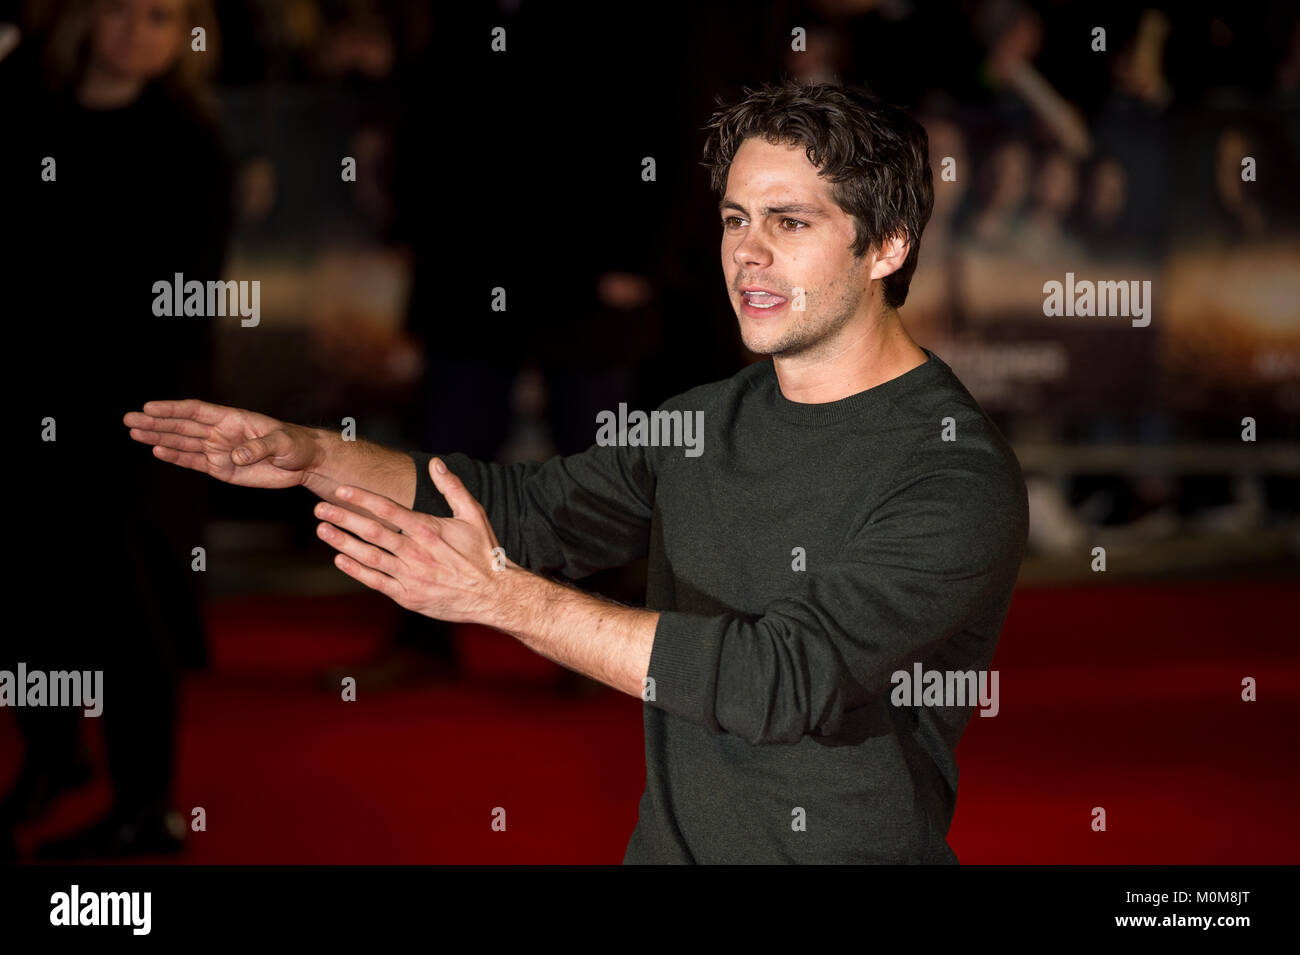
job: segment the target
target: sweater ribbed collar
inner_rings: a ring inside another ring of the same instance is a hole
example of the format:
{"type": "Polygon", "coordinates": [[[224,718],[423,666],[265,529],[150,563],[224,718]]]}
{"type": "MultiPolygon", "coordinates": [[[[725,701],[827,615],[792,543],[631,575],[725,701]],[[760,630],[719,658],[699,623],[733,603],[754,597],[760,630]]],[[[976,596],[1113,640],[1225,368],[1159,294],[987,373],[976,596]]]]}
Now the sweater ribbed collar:
{"type": "Polygon", "coordinates": [[[766,361],[764,368],[755,380],[763,394],[769,410],[774,416],[794,424],[814,427],[831,424],[866,414],[878,413],[886,409],[890,403],[899,400],[911,392],[923,389],[936,383],[948,368],[928,347],[920,346],[927,356],[927,361],[900,375],[864,391],[831,402],[815,403],[793,402],[782,394],[772,361],[766,361]]]}

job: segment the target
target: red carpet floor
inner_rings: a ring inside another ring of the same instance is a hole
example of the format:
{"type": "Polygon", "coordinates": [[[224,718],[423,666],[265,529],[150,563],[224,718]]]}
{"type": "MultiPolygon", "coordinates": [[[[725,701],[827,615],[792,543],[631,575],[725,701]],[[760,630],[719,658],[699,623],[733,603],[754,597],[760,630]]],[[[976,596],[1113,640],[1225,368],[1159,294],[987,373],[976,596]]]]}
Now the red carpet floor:
{"type": "MultiPolygon", "coordinates": [[[[192,833],[184,860],[199,863],[618,863],[633,825],[644,777],[640,702],[612,691],[583,695],[557,693],[558,669],[497,633],[464,627],[458,634],[467,676],[459,683],[375,695],[360,689],[358,702],[347,705],[321,687],[316,674],[329,665],[363,660],[381,644],[394,619],[392,605],[366,597],[243,599],[216,604],[211,615],[213,667],[186,680],[180,729],[177,804],[206,809],[208,831],[192,833]],[[493,807],[506,809],[506,832],[490,829],[493,807]]],[[[950,841],[963,863],[1294,863],[1300,860],[1300,649],[1296,640],[1296,587],[1286,582],[1190,582],[1019,590],[1015,597],[994,665],[1000,672],[1001,712],[994,718],[974,717],[959,750],[960,793],[950,841]],[[1250,675],[1258,682],[1258,703],[1241,702],[1241,680],[1250,675]],[[1091,830],[1093,807],[1106,810],[1106,832],[1091,830]]],[[[51,818],[20,833],[23,846],[74,826],[107,802],[101,783],[62,800],[51,818]]],[[[15,770],[18,745],[11,718],[0,718],[1,779],[15,770]]]]}

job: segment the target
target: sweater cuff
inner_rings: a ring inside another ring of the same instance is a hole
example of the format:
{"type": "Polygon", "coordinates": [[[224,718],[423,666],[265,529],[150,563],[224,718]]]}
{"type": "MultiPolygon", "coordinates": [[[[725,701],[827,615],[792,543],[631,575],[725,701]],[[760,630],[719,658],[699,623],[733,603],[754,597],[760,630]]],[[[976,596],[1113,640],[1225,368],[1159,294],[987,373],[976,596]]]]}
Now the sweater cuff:
{"type": "Polygon", "coordinates": [[[723,732],[714,715],[719,663],[728,622],[728,617],[709,617],[669,611],[661,612],[655,633],[648,673],[654,681],[655,699],[649,702],[670,713],[718,732],[723,732]]]}
{"type": "Polygon", "coordinates": [[[445,499],[435,486],[428,472],[429,461],[436,455],[422,452],[408,452],[414,463],[416,474],[416,488],[412,510],[440,517],[452,517],[452,512],[445,499]]]}

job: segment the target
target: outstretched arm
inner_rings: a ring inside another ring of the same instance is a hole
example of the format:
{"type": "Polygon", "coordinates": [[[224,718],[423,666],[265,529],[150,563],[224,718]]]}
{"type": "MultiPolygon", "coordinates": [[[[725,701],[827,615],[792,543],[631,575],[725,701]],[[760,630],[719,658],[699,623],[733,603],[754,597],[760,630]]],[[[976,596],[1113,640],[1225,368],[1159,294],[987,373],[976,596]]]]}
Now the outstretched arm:
{"type": "Polygon", "coordinates": [[[261,488],[305,487],[323,498],[332,498],[340,483],[363,487],[409,506],[415,499],[416,477],[411,457],[367,441],[343,441],[340,435],[326,430],[299,426],[246,410],[191,399],[147,402],[141,411],[127,413],[123,419],[133,440],[152,446],[154,457],[238,486],[261,488]]]}

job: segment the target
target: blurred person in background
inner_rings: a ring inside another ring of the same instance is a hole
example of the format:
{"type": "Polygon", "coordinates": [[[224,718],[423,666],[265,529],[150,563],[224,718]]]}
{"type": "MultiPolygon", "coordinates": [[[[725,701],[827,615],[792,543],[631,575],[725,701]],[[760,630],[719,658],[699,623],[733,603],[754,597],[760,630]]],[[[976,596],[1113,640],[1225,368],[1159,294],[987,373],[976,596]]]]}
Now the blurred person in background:
{"type": "MultiPolygon", "coordinates": [[[[583,135],[587,114],[544,111],[518,92],[543,71],[557,84],[578,87],[595,75],[618,78],[586,93],[589,111],[619,117],[625,99],[635,98],[637,77],[654,75],[633,65],[636,55],[613,46],[578,58],[565,52],[573,15],[525,7],[516,11],[440,10],[434,15],[431,42],[403,64],[401,116],[394,142],[394,239],[410,251],[412,281],[404,333],[419,353],[424,371],[405,423],[405,439],[416,448],[460,449],[485,461],[543,460],[556,451],[575,454],[593,443],[597,413],[624,400],[651,400],[637,395],[639,365],[660,340],[651,276],[657,234],[648,226],[613,243],[575,231],[564,218],[528,219],[540,183],[566,196],[599,176],[601,196],[628,221],[659,192],[641,180],[642,123],[652,125],[660,89],[648,90],[633,129],[612,122],[602,130],[602,161],[576,166],[568,153],[541,145],[569,126],[575,140],[583,135]],[[584,244],[559,276],[550,252],[540,248],[500,258],[469,252],[448,262],[448,241],[470,224],[500,242],[541,241],[563,233],[566,242],[584,244]],[[503,57],[485,44],[448,59],[441,46],[445,37],[488,33],[494,25],[531,39],[503,57]],[[431,134],[431,116],[440,130],[457,130],[457,142],[473,142],[473,165],[442,135],[431,134]],[[491,182],[499,213],[493,214],[469,185],[491,182]],[[461,95],[464,58],[473,65],[475,96],[461,95]],[[515,173],[521,161],[532,171],[527,180],[515,173]],[[592,58],[608,57],[602,69],[592,70],[592,58]]],[[[450,624],[405,612],[395,636],[360,668],[329,668],[321,683],[334,689],[343,675],[353,675],[373,689],[454,677],[460,670],[450,624]]],[[[638,599],[640,585],[612,572],[593,586],[628,590],[625,599],[638,599]]],[[[585,688],[566,670],[561,679],[568,688],[585,688]]]]}
{"type": "Polygon", "coordinates": [[[1226,243],[1234,245],[1263,238],[1268,230],[1268,222],[1263,208],[1257,196],[1258,190],[1252,190],[1242,178],[1242,157],[1259,155],[1257,144],[1253,144],[1242,128],[1231,125],[1221,133],[1217,141],[1214,171],[1215,194],[1217,199],[1217,231],[1226,243]]]}
{"type": "Polygon", "coordinates": [[[1018,253],[1025,261],[1053,263],[1083,261],[1085,253],[1082,246],[1067,228],[1079,193],[1077,164],[1069,156],[1058,150],[1052,150],[1039,161],[1033,184],[1033,203],[1017,236],[1019,246],[1018,253]]]}
{"type": "Polygon", "coordinates": [[[1042,49],[1044,30],[1043,18],[1023,0],[985,0],[974,9],[972,29],[986,51],[980,77],[992,100],[992,104],[1011,130],[1022,133],[1041,130],[1065,153],[1076,158],[1086,158],[1094,146],[1082,111],[1056,90],[1033,64],[1042,49]]]}
{"type": "Polygon", "coordinates": [[[952,339],[960,326],[960,303],[958,291],[955,223],[967,189],[970,165],[965,137],[957,121],[938,115],[930,115],[921,119],[928,135],[930,147],[929,156],[934,187],[934,206],[924,245],[919,252],[918,264],[909,295],[909,321],[912,335],[919,344],[935,348],[952,339]]]}
{"type": "MultiPolygon", "coordinates": [[[[1164,72],[1165,50],[1171,27],[1167,15],[1157,10],[1142,11],[1129,37],[1109,61],[1110,86],[1094,123],[1099,152],[1114,159],[1125,181],[1124,201],[1115,229],[1133,254],[1149,259],[1164,254],[1169,216],[1173,159],[1169,147],[1176,131],[1168,116],[1175,93],[1164,72]]],[[[1117,170],[1103,165],[1098,187],[1114,189],[1115,183],[1106,181],[1117,170]]]]}
{"type": "Polygon", "coordinates": [[[1086,174],[1086,185],[1077,228],[1090,258],[1096,260],[1133,258],[1137,253],[1122,226],[1128,199],[1128,176],[1122,164],[1112,156],[1098,156],[1091,164],[1086,174]]]}
{"type": "Polygon", "coordinates": [[[981,166],[979,172],[979,204],[968,226],[967,241],[985,250],[1002,252],[1009,251],[1016,242],[1023,220],[1023,206],[1029,194],[1029,185],[1032,180],[1033,158],[1029,149],[1022,141],[1013,139],[1000,146],[981,166]]]}
{"type": "MultiPolygon", "coordinates": [[[[482,211],[474,191],[448,185],[466,174],[460,154],[429,128],[433,116],[440,129],[453,129],[479,141],[472,177],[507,184],[511,142],[525,116],[523,104],[509,95],[523,81],[514,56],[491,60],[492,50],[462,51],[476,61],[475,82],[482,99],[458,95],[458,65],[441,50],[442,38],[475,28],[489,30],[489,20],[463,10],[434,13],[431,41],[401,64],[397,120],[392,149],[393,219],[388,237],[410,253],[411,283],[401,340],[420,368],[418,384],[402,422],[404,440],[416,447],[469,447],[477,457],[494,461],[508,440],[511,422],[511,385],[525,353],[522,322],[515,298],[522,292],[517,263],[502,269],[482,256],[467,256],[449,270],[446,255],[449,232],[479,221],[482,211]],[[482,315],[495,287],[505,288],[507,309],[488,320],[463,321],[465,315],[482,315]]],[[[334,691],[346,675],[377,692],[415,683],[454,678],[460,670],[451,624],[403,611],[393,638],[359,666],[331,666],[321,673],[321,685],[334,691]]],[[[513,30],[515,19],[505,15],[501,23],[513,30]]]]}
{"type": "MultiPolygon", "coordinates": [[[[30,670],[102,670],[104,741],[113,802],[99,822],[37,850],[43,858],[107,857],[172,852],[182,847],[186,823],[170,808],[179,667],[204,663],[205,645],[191,550],[200,545],[204,487],[183,473],[163,473],[147,455],[120,441],[120,410],[160,393],[184,394],[209,385],[211,318],[154,316],[155,281],[219,279],[226,233],[228,175],[205,83],[216,61],[218,36],[207,0],[102,0],[31,7],[35,29],[0,72],[6,143],[4,159],[5,230],[25,251],[9,286],[14,294],[12,360],[26,371],[23,392],[10,394],[22,421],[22,453],[26,484],[67,507],[22,507],[19,522],[29,570],[22,583],[28,603],[41,609],[28,626],[10,629],[3,667],[23,661],[30,670]],[[50,423],[56,440],[41,440],[50,423]]],[[[25,745],[22,768],[2,807],[7,854],[15,853],[14,829],[48,811],[59,794],[89,780],[91,769],[80,737],[81,707],[15,708],[25,745]]]]}

